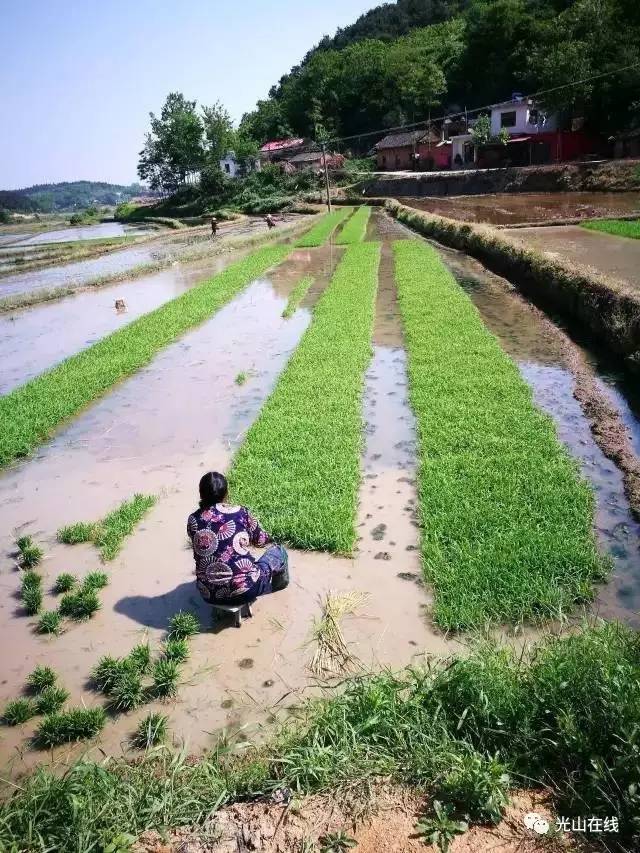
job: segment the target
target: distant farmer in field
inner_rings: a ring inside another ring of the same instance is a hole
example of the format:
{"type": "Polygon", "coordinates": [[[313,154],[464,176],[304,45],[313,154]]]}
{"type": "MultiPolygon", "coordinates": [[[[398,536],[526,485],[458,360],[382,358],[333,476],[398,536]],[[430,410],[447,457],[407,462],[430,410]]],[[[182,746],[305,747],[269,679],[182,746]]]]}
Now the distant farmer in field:
{"type": "Polygon", "coordinates": [[[226,478],[218,472],[209,472],[202,477],[199,484],[200,508],[188,517],[187,532],[192,544],[196,569],[197,587],[204,600],[210,603],[235,606],[254,601],[259,596],[284,589],[289,584],[288,555],[284,547],[272,543],[257,560],[249,551],[249,546],[263,547],[272,541],[248,509],[242,506],[230,506],[225,503],[228,487],[226,478]]]}
{"type": "Polygon", "coordinates": [[[276,224],[272,214],[271,215],[270,213],[266,215],[265,220],[269,230],[271,230],[276,224]]]}
{"type": "Polygon", "coordinates": [[[217,232],[217,219],[214,215],[211,219],[211,237],[213,238],[216,236],[217,232]]]}

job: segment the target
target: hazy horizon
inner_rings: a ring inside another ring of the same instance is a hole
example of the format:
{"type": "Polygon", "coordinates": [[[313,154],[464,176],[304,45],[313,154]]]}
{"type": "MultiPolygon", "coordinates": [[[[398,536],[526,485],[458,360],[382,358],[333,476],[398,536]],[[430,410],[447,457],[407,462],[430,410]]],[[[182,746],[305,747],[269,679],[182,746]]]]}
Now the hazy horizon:
{"type": "Polygon", "coordinates": [[[67,3],[47,4],[42,0],[7,0],[0,13],[0,74],[7,83],[0,92],[0,106],[7,130],[0,140],[0,189],[16,189],[42,183],[82,180],[127,184],[137,181],[136,163],[149,125],[149,112],[158,113],[169,91],[178,91],[202,105],[222,101],[236,123],[267,91],[325,35],[330,35],[379,3],[368,0],[331,0],[302,11],[290,0],[277,0],[269,5],[253,0],[229,9],[228,4],[191,0],[181,8],[165,0],[139,0],[134,4],[116,0],[103,7],[67,3]]]}

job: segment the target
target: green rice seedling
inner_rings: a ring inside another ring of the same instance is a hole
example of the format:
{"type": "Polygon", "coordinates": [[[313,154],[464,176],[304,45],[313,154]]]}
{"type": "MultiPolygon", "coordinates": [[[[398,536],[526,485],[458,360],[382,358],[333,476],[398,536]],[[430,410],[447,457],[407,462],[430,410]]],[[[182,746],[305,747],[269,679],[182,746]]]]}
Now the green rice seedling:
{"type": "Polygon", "coordinates": [[[200,623],[198,618],[195,614],[185,611],[179,611],[170,619],[168,635],[169,639],[178,639],[187,638],[200,632],[200,623]]]}
{"type": "Polygon", "coordinates": [[[65,593],[71,591],[77,583],[77,578],[73,575],[69,573],[61,573],[56,579],[54,586],[54,592],[58,594],[65,593]]]}
{"type": "Polygon", "coordinates": [[[41,609],[43,597],[41,586],[28,586],[23,588],[21,593],[22,601],[25,610],[28,615],[36,615],[41,609]]]}
{"type": "Polygon", "coordinates": [[[107,586],[109,581],[106,573],[98,571],[94,571],[87,574],[82,584],[83,590],[99,590],[107,586]]]}
{"type": "Polygon", "coordinates": [[[5,724],[11,726],[17,726],[27,721],[33,717],[36,712],[34,704],[31,700],[24,698],[21,698],[9,701],[4,710],[2,719],[5,724]]]}
{"type": "Polygon", "coordinates": [[[155,712],[150,712],[146,717],[141,720],[133,737],[133,745],[140,749],[147,749],[158,745],[166,740],[168,723],[168,719],[165,715],[155,712]]]}
{"type": "Polygon", "coordinates": [[[354,214],[341,229],[335,241],[336,245],[349,245],[363,241],[365,237],[371,212],[370,206],[364,205],[359,207],[354,214]]]}
{"type": "Polygon", "coordinates": [[[92,672],[92,679],[98,689],[107,695],[109,695],[113,689],[117,679],[127,667],[127,662],[122,659],[113,657],[109,655],[106,655],[101,657],[92,672]]]}
{"type": "Polygon", "coordinates": [[[99,524],[92,522],[78,522],[71,525],[65,526],[57,531],[57,537],[58,541],[64,544],[78,544],[93,541],[98,532],[99,524]]]}
{"type": "Polygon", "coordinates": [[[54,686],[57,680],[57,674],[51,667],[44,665],[37,665],[33,671],[29,675],[26,682],[28,689],[36,693],[41,693],[45,688],[54,686]]]}
{"type": "Polygon", "coordinates": [[[245,372],[241,372],[236,375],[235,380],[235,384],[239,386],[241,386],[245,384],[247,380],[247,373],[245,372]]]}
{"type": "Polygon", "coordinates": [[[146,674],[149,670],[151,659],[151,651],[148,643],[141,643],[134,647],[126,658],[126,662],[132,666],[135,671],[142,675],[146,674]]]}
{"type": "Polygon", "coordinates": [[[593,497],[588,484],[578,476],[575,463],[558,440],[553,421],[534,406],[531,389],[479,317],[477,311],[432,247],[420,241],[406,240],[394,244],[396,278],[407,341],[410,402],[417,419],[420,440],[418,486],[424,572],[435,593],[434,619],[445,629],[461,629],[492,622],[516,622],[560,615],[593,591],[593,582],[603,578],[607,570],[598,554],[592,529],[593,497]]]}
{"type": "Polygon", "coordinates": [[[188,642],[186,638],[182,638],[174,637],[175,638],[168,639],[164,645],[163,652],[164,657],[168,660],[174,661],[179,664],[185,662],[189,657],[190,651],[188,642]]]}
{"type": "Polygon", "coordinates": [[[290,318],[295,312],[306,295],[314,280],[312,276],[305,276],[297,283],[290,295],[286,306],[282,313],[282,317],[286,319],[290,318]]]}
{"type": "Polygon", "coordinates": [[[47,611],[39,617],[36,629],[38,633],[45,634],[60,634],[62,617],[58,611],[47,611]]]}
{"type": "Polygon", "coordinates": [[[353,212],[353,208],[349,207],[342,207],[324,215],[309,231],[296,241],[295,245],[298,247],[317,247],[323,245],[331,236],[338,226],[353,212]]]}
{"type": "Polygon", "coordinates": [[[41,563],[43,555],[43,551],[37,544],[31,544],[24,547],[21,551],[21,564],[23,568],[33,568],[41,563]]]}
{"type": "Polygon", "coordinates": [[[68,617],[77,621],[83,621],[88,619],[92,616],[100,609],[101,605],[99,598],[95,590],[82,588],[77,592],[66,593],[62,598],[60,602],[59,611],[63,616],[68,617]]]}
{"type": "Polygon", "coordinates": [[[312,321],[234,460],[228,476],[233,499],[251,506],[273,537],[301,548],[314,548],[347,554],[352,552],[356,540],[355,521],[360,481],[360,459],[362,439],[362,399],[365,371],[370,359],[380,252],[379,244],[362,243],[347,247],[328,287],[315,308],[312,321]],[[338,492],[326,489],[327,479],[340,484],[338,492]]]}
{"type": "Polygon", "coordinates": [[[42,578],[40,574],[33,570],[28,570],[22,573],[22,590],[30,588],[40,588],[42,585],[42,578]]]}
{"type": "Polygon", "coordinates": [[[190,329],[206,320],[234,297],[250,282],[269,268],[281,262],[291,250],[288,246],[273,245],[261,248],[229,266],[224,271],[160,307],[142,316],[11,392],[0,398],[0,467],[26,455],[48,438],[57,428],[93,400],[102,396],[117,382],[147,365],[159,351],[190,329]]]}
{"type": "Polygon", "coordinates": [[[611,219],[593,220],[580,223],[583,228],[622,237],[636,239],[640,239],[640,221],[636,220],[631,221],[611,219]]]}
{"type": "Polygon", "coordinates": [[[41,748],[50,748],[65,743],[88,739],[98,734],[104,726],[106,721],[106,713],[102,707],[89,709],[83,708],[73,709],[48,715],[39,725],[34,737],[35,744],[41,748]]]}
{"type": "Polygon", "coordinates": [[[152,694],[159,698],[170,698],[177,695],[179,672],[177,661],[161,658],[155,662],[152,672],[153,679],[152,694]]]}
{"type": "Polygon", "coordinates": [[[23,535],[16,540],[16,545],[19,551],[21,552],[26,548],[33,544],[33,538],[29,535],[23,535]]]}
{"type": "Polygon", "coordinates": [[[40,715],[46,715],[57,712],[61,709],[69,697],[69,692],[64,688],[52,686],[48,686],[41,691],[34,701],[36,713],[40,715]]]}
{"type": "Polygon", "coordinates": [[[134,709],[140,705],[144,699],[144,693],[141,676],[133,667],[124,665],[116,676],[109,694],[110,696],[109,708],[113,711],[118,712],[126,712],[134,709]]]}
{"type": "MultiPolygon", "coordinates": [[[[155,496],[137,494],[130,500],[124,501],[103,519],[96,522],[82,522],[60,529],[57,534],[59,541],[69,544],[92,541],[100,550],[101,558],[105,561],[114,559],[121,549],[125,537],[133,532],[135,526],[156,502],[155,496]]],[[[93,572],[88,575],[83,584],[85,588],[100,588],[108,583],[107,575],[100,572],[93,572]]]]}

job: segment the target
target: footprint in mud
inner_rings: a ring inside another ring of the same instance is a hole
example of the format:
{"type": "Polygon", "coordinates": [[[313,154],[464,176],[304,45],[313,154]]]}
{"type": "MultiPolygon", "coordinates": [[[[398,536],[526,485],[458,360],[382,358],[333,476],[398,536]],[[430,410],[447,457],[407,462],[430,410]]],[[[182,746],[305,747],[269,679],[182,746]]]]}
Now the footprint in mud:
{"type": "Polygon", "coordinates": [[[387,526],[385,523],[381,523],[374,528],[371,532],[371,536],[374,540],[379,541],[383,539],[387,528],[387,526]]]}
{"type": "Polygon", "coordinates": [[[396,575],[400,579],[413,582],[420,586],[422,585],[422,578],[418,574],[411,572],[401,572],[396,575]]]}
{"type": "Polygon", "coordinates": [[[404,476],[399,478],[398,478],[397,482],[406,483],[411,485],[415,485],[416,481],[415,479],[408,477],[404,476]]]}
{"type": "Polygon", "coordinates": [[[225,709],[229,709],[233,707],[233,700],[231,699],[226,699],[221,702],[220,708],[225,709]]]}
{"type": "Polygon", "coordinates": [[[372,460],[375,461],[379,460],[382,456],[382,454],[380,453],[375,453],[377,454],[373,454],[371,457],[372,460]]]}
{"type": "Polygon", "coordinates": [[[417,551],[418,549],[418,547],[416,545],[410,544],[411,545],[407,545],[405,549],[407,551],[417,551]]]}
{"type": "Polygon", "coordinates": [[[239,668],[244,669],[249,669],[253,668],[254,664],[254,660],[251,658],[243,658],[238,663],[239,668]]]}
{"type": "Polygon", "coordinates": [[[372,473],[370,473],[365,475],[365,479],[374,479],[378,477],[378,474],[372,473]]]}
{"type": "Polygon", "coordinates": [[[262,686],[266,688],[268,688],[272,687],[275,683],[276,682],[272,679],[268,679],[263,682],[262,686]]]}
{"type": "Polygon", "coordinates": [[[387,552],[379,552],[375,555],[374,559],[379,560],[383,560],[387,561],[391,560],[391,555],[387,552]]]}

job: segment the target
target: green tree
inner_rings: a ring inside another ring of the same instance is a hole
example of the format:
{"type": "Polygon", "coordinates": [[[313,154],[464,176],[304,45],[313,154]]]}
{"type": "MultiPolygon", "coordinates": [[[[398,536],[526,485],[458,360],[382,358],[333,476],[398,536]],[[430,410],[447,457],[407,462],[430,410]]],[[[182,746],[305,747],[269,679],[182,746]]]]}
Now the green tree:
{"type": "Polygon", "coordinates": [[[202,106],[204,135],[204,155],[208,165],[217,164],[234,146],[234,131],[230,115],[219,101],[211,106],[202,106]]]}
{"type": "Polygon", "coordinates": [[[170,93],[167,97],[159,118],[150,112],[151,130],[146,136],[144,148],[140,153],[138,172],[140,178],[147,181],[152,189],[161,189],[174,191],[184,182],[188,173],[201,169],[205,159],[205,152],[203,142],[203,122],[196,109],[196,101],[187,101],[181,93],[170,93]]]}

